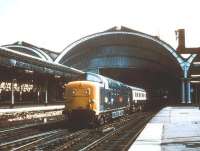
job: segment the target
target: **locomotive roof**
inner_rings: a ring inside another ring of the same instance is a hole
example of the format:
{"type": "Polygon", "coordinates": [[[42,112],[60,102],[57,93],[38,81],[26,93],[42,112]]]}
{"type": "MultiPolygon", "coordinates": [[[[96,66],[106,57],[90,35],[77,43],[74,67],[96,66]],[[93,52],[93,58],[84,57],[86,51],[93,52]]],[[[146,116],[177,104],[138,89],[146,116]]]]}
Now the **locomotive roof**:
{"type": "Polygon", "coordinates": [[[140,88],[131,86],[128,86],[131,88],[135,90],[144,91],[145,93],[145,89],[140,88]]]}
{"type": "Polygon", "coordinates": [[[112,82],[118,84],[119,86],[123,86],[129,88],[140,91],[144,91],[145,93],[145,90],[144,89],[132,86],[130,86],[119,81],[106,77],[99,74],[88,72],[85,73],[87,74],[91,74],[95,76],[99,77],[103,80],[104,79],[110,82],[112,82]]]}

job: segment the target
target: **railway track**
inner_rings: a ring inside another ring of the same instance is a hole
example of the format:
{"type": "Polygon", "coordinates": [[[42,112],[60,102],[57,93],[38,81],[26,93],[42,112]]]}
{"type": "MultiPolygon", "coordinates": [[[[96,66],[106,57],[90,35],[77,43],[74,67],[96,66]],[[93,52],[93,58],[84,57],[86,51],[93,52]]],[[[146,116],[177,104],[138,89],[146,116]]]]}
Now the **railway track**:
{"type": "Polygon", "coordinates": [[[109,128],[112,127],[115,125],[115,127],[119,127],[119,125],[123,125],[124,123],[129,121],[132,120],[133,117],[131,116],[129,116],[116,120],[109,124],[103,126],[96,129],[84,129],[77,131],[73,133],[63,135],[48,141],[42,143],[42,145],[38,145],[38,143],[36,148],[39,150],[52,150],[56,151],[69,150],[78,150],[77,147],[79,148],[83,146],[83,142],[88,142],[88,140],[93,141],[97,139],[102,133],[106,133],[107,130],[113,130],[109,128]]]}
{"type": "MultiPolygon", "coordinates": [[[[135,136],[136,138],[136,132],[138,135],[138,131],[142,129],[140,128],[143,127],[151,117],[152,114],[142,113],[134,113],[136,114],[126,116],[122,118],[115,120],[112,122],[101,127],[94,129],[84,129],[68,135],[64,136],[48,141],[42,145],[39,145],[37,148],[40,150],[53,150],[57,151],[72,150],[105,150],[105,147],[101,148],[101,146],[102,142],[104,147],[105,142],[108,142],[108,145],[112,144],[112,138],[124,132],[125,135],[121,137],[117,143],[122,145],[122,138],[126,139],[127,141],[127,137],[126,134],[132,134],[129,136],[135,136]],[[134,131],[130,129],[133,127],[134,131]],[[130,130],[129,132],[127,131],[130,130]]],[[[126,144],[127,146],[127,142],[126,142],[123,147],[125,147],[126,144]]],[[[132,138],[128,138],[129,141],[132,138]]],[[[113,148],[113,150],[117,150],[115,149],[113,148]]]]}
{"type": "Polygon", "coordinates": [[[37,140],[43,139],[48,137],[61,133],[59,132],[63,132],[60,130],[55,130],[51,131],[43,133],[38,134],[31,136],[30,136],[23,138],[8,142],[4,143],[1,143],[0,145],[0,149],[3,150],[5,149],[10,150],[8,149],[12,150],[10,149],[14,150],[18,150],[24,146],[24,144],[36,141],[37,140]]]}
{"type": "Polygon", "coordinates": [[[58,151],[61,149],[66,149],[70,148],[73,144],[81,140],[81,138],[87,137],[88,133],[89,135],[89,130],[85,129],[74,132],[71,132],[67,129],[63,129],[65,130],[55,130],[39,134],[35,135],[9,142],[1,144],[0,145],[0,150],[7,150],[18,151],[37,150],[54,150],[58,151]]]}
{"type": "Polygon", "coordinates": [[[59,148],[69,148],[76,142],[82,140],[80,139],[86,137],[90,130],[87,129],[77,130],[74,132],[67,129],[67,125],[64,124],[67,124],[63,122],[62,125],[59,123],[54,122],[56,123],[51,123],[52,125],[47,124],[26,126],[10,129],[5,129],[7,130],[0,131],[0,134],[2,141],[0,141],[0,150],[9,150],[16,151],[21,150],[19,151],[32,150],[59,150],[59,148]],[[3,138],[7,140],[3,141],[3,138]],[[52,130],[50,132],[50,129],[54,129],[52,130]],[[63,129],[61,128],[63,125],[63,129]],[[48,132],[43,132],[46,131],[48,132]],[[60,146],[62,147],[57,147],[60,146]]]}
{"type": "Polygon", "coordinates": [[[81,141],[85,138],[88,137],[88,136],[90,132],[91,131],[87,129],[83,129],[83,130],[78,131],[69,135],[64,136],[58,139],[53,140],[54,144],[53,142],[53,145],[48,145],[53,141],[45,143],[46,148],[41,148],[39,149],[46,150],[52,150],[57,151],[66,150],[70,149],[73,145],[81,141]],[[57,145],[55,144],[57,143],[57,145]],[[56,148],[55,146],[56,145],[56,148]]]}
{"type": "Polygon", "coordinates": [[[20,139],[30,136],[42,133],[42,132],[46,132],[51,130],[60,129],[63,125],[63,121],[53,121],[48,123],[30,124],[18,127],[11,128],[9,129],[5,129],[0,131],[0,144],[4,143],[9,142],[20,139]]]}
{"type": "MultiPolygon", "coordinates": [[[[11,150],[16,151],[21,150],[19,151],[32,150],[40,150],[47,151],[52,150],[56,151],[69,150],[114,150],[123,150],[123,149],[127,150],[129,146],[128,144],[132,144],[133,141],[136,137],[147,122],[151,118],[152,114],[142,113],[134,113],[136,114],[126,116],[122,118],[115,120],[112,122],[98,128],[94,129],[84,129],[80,130],[72,131],[66,128],[62,129],[55,129],[44,132],[44,130],[48,128],[46,126],[40,133],[32,134],[27,134],[30,135],[10,141],[0,143],[0,150],[11,150]],[[129,140],[129,142],[126,141],[129,140]]],[[[20,129],[14,129],[11,131],[17,131],[20,129]]],[[[7,134],[7,131],[3,132],[7,134]]],[[[13,136],[16,136],[16,132],[13,136]]],[[[1,135],[1,130],[0,133],[1,135]]]]}
{"type": "Polygon", "coordinates": [[[101,151],[102,150],[106,150],[110,151],[111,150],[128,150],[129,147],[132,143],[137,137],[148,121],[152,118],[152,114],[141,114],[141,115],[134,118],[134,120],[129,119],[120,124],[113,129],[109,132],[104,135],[101,136],[95,140],[91,141],[91,143],[90,143],[84,147],[78,149],[77,147],[75,150],[85,151],[88,150],[97,150],[101,151]]]}

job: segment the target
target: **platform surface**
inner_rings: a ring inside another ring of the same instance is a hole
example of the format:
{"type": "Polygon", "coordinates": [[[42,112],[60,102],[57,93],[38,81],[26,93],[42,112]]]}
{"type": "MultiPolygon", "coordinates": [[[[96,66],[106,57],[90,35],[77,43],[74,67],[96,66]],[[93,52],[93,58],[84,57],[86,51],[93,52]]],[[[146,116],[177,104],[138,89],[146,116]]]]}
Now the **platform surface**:
{"type": "Polygon", "coordinates": [[[23,112],[36,111],[42,111],[55,110],[64,109],[64,105],[48,105],[44,106],[20,106],[22,107],[18,106],[13,108],[0,108],[0,115],[11,113],[23,112]]]}
{"type": "Polygon", "coordinates": [[[160,111],[146,126],[145,128],[132,145],[129,149],[129,151],[184,151],[200,151],[200,112],[199,108],[195,107],[166,107],[160,111]]]}

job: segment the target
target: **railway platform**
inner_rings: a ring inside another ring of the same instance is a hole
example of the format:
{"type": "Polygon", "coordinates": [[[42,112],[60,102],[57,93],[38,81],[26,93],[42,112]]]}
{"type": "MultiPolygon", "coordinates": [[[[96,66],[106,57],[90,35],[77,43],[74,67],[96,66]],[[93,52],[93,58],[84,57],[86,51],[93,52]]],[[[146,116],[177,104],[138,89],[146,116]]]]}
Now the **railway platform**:
{"type": "Polygon", "coordinates": [[[165,107],[157,114],[155,116],[146,126],[136,140],[129,149],[130,151],[134,150],[135,151],[146,151],[144,150],[153,151],[195,151],[200,150],[200,111],[198,107],[165,107]]]}
{"type": "Polygon", "coordinates": [[[4,128],[13,127],[13,126],[15,127],[20,125],[38,123],[45,123],[49,121],[50,121],[62,120],[62,114],[64,107],[64,105],[37,105],[30,105],[28,106],[16,106],[12,108],[0,108],[0,129],[4,128]]]}
{"type": "Polygon", "coordinates": [[[26,112],[42,111],[46,111],[57,110],[64,109],[64,105],[31,105],[27,106],[17,106],[13,108],[7,108],[3,107],[1,108],[0,106],[0,115],[9,114],[15,113],[26,112]]]}

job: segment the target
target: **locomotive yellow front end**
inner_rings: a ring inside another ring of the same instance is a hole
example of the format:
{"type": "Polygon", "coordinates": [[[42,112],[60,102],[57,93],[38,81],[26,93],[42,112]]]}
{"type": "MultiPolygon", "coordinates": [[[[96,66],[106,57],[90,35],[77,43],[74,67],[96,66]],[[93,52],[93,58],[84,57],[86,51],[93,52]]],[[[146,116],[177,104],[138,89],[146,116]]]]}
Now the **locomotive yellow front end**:
{"type": "Polygon", "coordinates": [[[98,101],[96,100],[99,100],[99,90],[97,86],[96,86],[94,82],[86,81],[73,81],[75,82],[71,82],[65,85],[65,91],[64,95],[65,101],[65,112],[69,120],[77,120],[92,121],[98,111],[98,101]]]}

